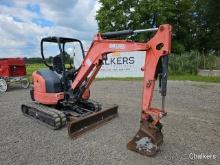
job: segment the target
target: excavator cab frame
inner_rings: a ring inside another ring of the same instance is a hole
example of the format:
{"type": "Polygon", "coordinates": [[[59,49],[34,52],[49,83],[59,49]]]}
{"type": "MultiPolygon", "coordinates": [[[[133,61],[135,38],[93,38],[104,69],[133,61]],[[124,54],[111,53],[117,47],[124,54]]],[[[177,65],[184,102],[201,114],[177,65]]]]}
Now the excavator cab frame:
{"type": "Polygon", "coordinates": [[[59,50],[60,52],[62,63],[63,70],[65,71],[66,67],[65,66],[65,44],[68,43],[72,43],[76,42],[79,43],[81,50],[83,58],[85,57],[85,53],[82,42],[79,40],[74,38],[60,37],[54,36],[50,36],[52,37],[46,37],[42,39],[41,40],[40,46],[42,59],[45,65],[50,68],[53,68],[53,66],[47,63],[46,58],[45,60],[44,47],[44,43],[46,42],[53,43],[57,43],[58,45],[59,50]]]}
{"type": "MultiPolygon", "coordinates": [[[[64,86],[63,85],[64,91],[66,97],[67,93],[69,94],[68,90],[70,85],[69,84],[69,80],[73,80],[74,78],[74,76],[79,69],[80,67],[76,69],[75,66],[71,66],[71,62],[69,65],[70,65],[70,68],[67,68],[66,58],[67,55],[72,56],[68,54],[65,49],[65,45],[68,43],[72,43],[73,48],[74,50],[74,43],[78,43],[80,45],[82,57],[83,58],[85,57],[85,53],[82,42],[79,40],[74,38],[60,37],[54,36],[50,36],[52,37],[46,37],[41,39],[40,48],[41,46],[41,53],[42,59],[45,65],[51,70],[55,71],[59,74],[62,75],[61,81],[63,82],[64,86]],[[47,61],[45,57],[44,50],[44,44],[45,42],[52,43],[57,43],[58,48],[59,50],[59,54],[53,57],[53,65],[50,65],[47,61]]],[[[74,54],[73,53],[72,58],[74,58],[74,54]]]]}

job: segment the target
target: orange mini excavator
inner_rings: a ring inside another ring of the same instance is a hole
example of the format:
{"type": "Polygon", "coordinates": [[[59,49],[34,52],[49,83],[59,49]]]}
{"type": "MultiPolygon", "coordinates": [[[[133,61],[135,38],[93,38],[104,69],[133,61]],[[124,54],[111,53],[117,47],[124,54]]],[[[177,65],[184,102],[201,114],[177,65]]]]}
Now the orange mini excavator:
{"type": "Polygon", "coordinates": [[[127,30],[114,32],[100,33],[96,35],[89,49],[85,56],[81,41],[73,38],[53,37],[49,37],[41,39],[41,54],[44,62],[48,69],[40,70],[33,72],[32,79],[33,86],[30,92],[31,97],[33,101],[29,103],[22,104],[21,109],[24,115],[32,118],[45,124],[54,129],[59,129],[63,127],[67,124],[69,136],[74,139],[79,135],[92,128],[96,127],[105,122],[117,116],[118,105],[103,105],[98,102],[89,99],[90,95],[90,86],[102,66],[103,62],[107,57],[109,53],[119,52],[140,51],[146,52],[145,63],[141,69],[144,73],[141,117],[140,128],[135,136],[127,145],[128,149],[132,150],[144,155],[151,156],[157,152],[160,145],[163,141],[163,135],[161,131],[162,127],[160,120],[165,115],[164,106],[167,84],[168,60],[168,56],[170,52],[171,44],[171,25],[165,24],[156,28],[137,30],[127,30]],[[65,60],[66,56],[65,45],[72,42],[76,42],[80,45],[83,56],[83,60],[81,64],[78,68],[66,68],[65,60]],[[52,64],[47,63],[44,54],[44,42],[54,43],[58,45],[60,55],[53,57],[52,64]],[[151,103],[155,85],[155,80],[159,77],[159,85],[162,98],[162,106],[161,110],[156,108],[151,108],[151,103]],[[137,42],[130,40],[121,40],[115,38],[119,37],[133,35],[139,33],[148,33],[156,32],[154,36],[147,42],[137,42]]]}

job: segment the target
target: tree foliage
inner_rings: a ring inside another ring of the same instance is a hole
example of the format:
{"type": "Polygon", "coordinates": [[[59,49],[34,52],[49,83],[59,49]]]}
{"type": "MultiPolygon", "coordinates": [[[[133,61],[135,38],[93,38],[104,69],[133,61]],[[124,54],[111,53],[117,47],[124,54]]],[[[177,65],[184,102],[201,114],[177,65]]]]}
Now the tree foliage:
{"type": "MultiPolygon", "coordinates": [[[[219,0],[99,0],[101,6],[97,13],[96,17],[98,24],[100,32],[115,31],[129,29],[141,29],[148,28],[157,27],[161,24],[168,23],[173,26],[173,40],[172,44],[173,52],[178,53],[182,52],[187,51],[197,50],[201,52],[207,52],[211,50],[219,51],[220,43],[220,5],[219,0]]],[[[147,40],[149,36],[143,34],[133,38],[141,41],[147,40]]]]}

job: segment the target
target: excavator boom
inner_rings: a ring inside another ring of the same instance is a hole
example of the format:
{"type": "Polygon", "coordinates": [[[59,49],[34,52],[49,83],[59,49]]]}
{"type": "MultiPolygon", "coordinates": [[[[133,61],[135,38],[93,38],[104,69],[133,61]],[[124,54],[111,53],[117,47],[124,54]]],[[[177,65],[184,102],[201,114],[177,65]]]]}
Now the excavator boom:
{"type": "MultiPolygon", "coordinates": [[[[158,150],[159,146],[163,141],[163,136],[161,131],[162,125],[159,120],[167,114],[164,110],[164,98],[166,94],[166,89],[168,56],[170,52],[171,46],[171,31],[172,29],[170,25],[165,24],[157,28],[138,30],[134,31],[130,30],[115,32],[109,32],[97,35],[93,41],[90,48],[87,53],[78,72],[71,86],[74,94],[75,92],[76,99],[81,99],[86,94],[102,65],[104,59],[106,59],[109,53],[119,52],[142,51],[146,53],[145,58],[145,65],[141,68],[144,73],[143,90],[142,100],[141,121],[141,125],[139,130],[133,139],[127,145],[128,149],[132,150],[144,155],[151,156],[155,154],[158,150]],[[143,33],[152,32],[156,30],[156,34],[149,41],[144,43],[136,42],[128,40],[119,40],[111,39],[126,35],[131,35],[137,33],[143,33]],[[152,108],[151,103],[157,75],[159,75],[160,79],[162,99],[163,101],[162,109],[152,108]],[[161,62],[161,73],[157,72],[158,67],[160,67],[161,62]],[[89,77],[87,76],[92,75],[89,77]]],[[[70,122],[68,126],[68,130],[70,137],[74,137],[74,135],[79,131],[79,124],[82,128],[87,127],[87,121],[91,122],[91,120],[100,120],[92,116],[82,121],[81,120],[77,121],[70,122]],[[78,125],[76,128],[75,125],[78,125]]]]}

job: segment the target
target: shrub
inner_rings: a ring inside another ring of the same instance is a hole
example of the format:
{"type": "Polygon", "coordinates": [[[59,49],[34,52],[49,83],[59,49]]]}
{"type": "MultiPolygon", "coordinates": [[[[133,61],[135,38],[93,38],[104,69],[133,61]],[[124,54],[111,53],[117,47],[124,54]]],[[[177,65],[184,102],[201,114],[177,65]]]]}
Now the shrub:
{"type": "Polygon", "coordinates": [[[198,52],[194,51],[190,52],[189,52],[181,54],[171,54],[169,62],[169,73],[172,75],[179,74],[197,74],[197,72],[199,68],[204,69],[214,69],[215,67],[216,57],[214,54],[210,53],[206,55],[202,55],[198,52]]]}

